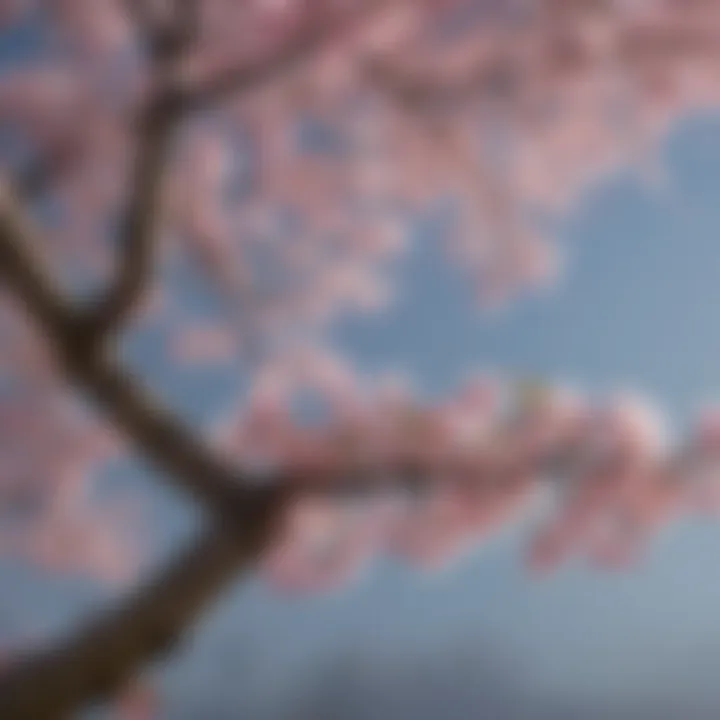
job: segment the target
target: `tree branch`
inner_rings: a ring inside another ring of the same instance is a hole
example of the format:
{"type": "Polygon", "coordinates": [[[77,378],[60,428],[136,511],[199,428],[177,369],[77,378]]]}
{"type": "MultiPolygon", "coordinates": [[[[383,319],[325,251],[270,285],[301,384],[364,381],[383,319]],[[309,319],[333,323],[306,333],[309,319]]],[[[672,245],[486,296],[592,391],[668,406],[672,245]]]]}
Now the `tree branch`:
{"type": "Polygon", "coordinates": [[[0,678],[0,717],[27,720],[59,718],[96,699],[108,697],[143,664],[176,640],[235,573],[250,566],[268,540],[292,496],[300,492],[334,493],[384,489],[388,483],[402,481],[409,489],[423,485],[423,478],[412,468],[399,468],[391,480],[370,469],[325,475],[312,479],[308,474],[274,478],[274,484],[253,485],[249,478],[217,458],[192,432],[157,403],[95,344],[88,344],[83,325],[48,280],[37,258],[31,252],[35,235],[8,188],[0,188],[0,279],[14,290],[53,347],[72,381],[87,392],[139,450],[163,472],[162,479],[194,497],[210,514],[214,529],[154,581],[119,606],[53,649],[20,662],[0,678]]]}
{"type": "Polygon", "coordinates": [[[175,0],[171,14],[164,23],[150,17],[151,13],[137,0],[126,0],[129,10],[144,27],[148,38],[150,71],[157,87],[140,119],[136,155],[129,182],[129,197],[119,225],[119,266],[113,283],[91,312],[88,320],[98,341],[102,341],[122,326],[139,301],[152,273],[154,254],[160,217],[164,174],[175,131],[182,116],[182,110],[176,76],[177,63],[193,43],[198,25],[197,0],[175,0]]]}
{"type": "Polygon", "coordinates": [[[205,107],[224,100],[235,94],[246,93],[256,90],[274,80],[280,74],[305,62],[310,61],[328,45],[353,29],[359,22],[372,20],[380,13],[396,3],[400,0],[366,0],[357,3],[349,10],[343,10],[333,17],[322,19],[322,12],[313,14],[306,27],[289,40],[276,54],[256,62],[246,63],[226,69],[186,93],[184,103],[188,111],[205,107]]]}
{"type": "Polygon", "coordinates": [[[0,717],[21,720],[55,720],[64,718],[90,704],[107,699],[118,693],[142,665],[167,653],[197,621],[203,611],[252,561],[272,530],[281,506],[271,492],[256,494],[253,502],[246,505],[239,525],[222,525],[207,531],[150,583],[86,627],[50,649],[23,659],[0,673],[0,717]]]}
{"type": "MultiPolygon", "coordinates": [[[[0,195],[0,279],[10,284],[35,318],[54,349],[73,383],[91,397],[106,416],[162,474],[161,478],[171,487],[182,490],[217,517],[234,518],[261,488],[252,477],[224,461],[203,443],[190,428],[169,412],[107,354],[88,344],[83,334],[73,322],[74,316],[64,307],[27,250],[32,238],[29,228],[21,223],[12,204],[3,201],[0,195]]],[[[347,492],[381,491],[398,485],[410,488],[423,484],[421,468],[398,466],[394,468],[348,466],[341,471],[319,469],[274,476],[271,481],[288,496],[301,493],[340,494],[347,492]]],[[[494,476],[506,470],[489,468],[494,476]]]]}
{"type": "Polygon", "coordinates": [[[65,325],[69,314],[69,310],[59,289],[51,280],[43,265],[41,258],[33,250],[38,244],[26,241],[35,235],[28,218],[24,214],[9,184],[0,180],[0,277],[22,301],[29,312],[46,331],[58,330],[65,325]]]}
{"type": "Polygon", "coordinates": [[[139,301],[152,273],[155,244],[159,221],[164,171],[179,114],[177,105],[171,92],[161,92],[150,105],[140,124],[135,164],[129,180],[130,193],[119,227],[119,265],[113,283],[91,311],[88,321],[97,339],[101,340],[120,328],[139,301]]]}
{"type": "Polygon", "coordinates": [[[78,355],[73,350],[66,366],[76,385],[86,391],[102,411],[162,474],[162,478],[172,487],[181,489],[214,514],[234,516],[238,505],[241,509],[247,499],[248,486],[254,487],[253,479],[245,476],[230,464],[224,462],[205,446],[190,428],[168,411],[125,371],[108,358],[85,356],[80,345],[78,355]]]}
{"type": "Polygon", "coordinates": [[[86,329],[47,278],[38,258],[32,254],[34,231],[24,217],[9,188],[0,189],[0,279],[12,289],[39,326],[75,383],[86,390],[153,463],[166,473],[162,476],[171,484],[184,489],[212,513],[213,530],[153,582],[122,605],[54,649],[23,661],[0,678],[0,717],[29,719],[59,718],[96,698],[108,697],[142,664],[175,640],[231,578],[253,561],[269,537],[287,499],[286,485],[249,486],[237,472],[214,457],[182,423],[158,407],[129,377],[106,358],[95,344],[88,345],[81,330],[86,329]]]}
{"type": "Polygon", "coordinates": [[[223,462],[208,448],[178,419],[168,412],[125,371],[116,364],[102,348],[97,346],[83,321],[64,301],[58,290],[51,284],[32,248],[37,246],[32,228],[21,212],[9,189],[5,188],[0,194],[0,280],[10,287],[35,321],[73,383],[92,397],[104,413],[162,473],[161,478],[172,487],[180,488],[214,514],[232,515],[247,502],[249,480],[230,465],[223,462]]]}
{"type": "MultiPolygon", "coordinates": [[[[120,265],[114,283],[91,314],[89,321],[98,340],[105,338],[122,325],[139,300],[152,269],[154,243],[159,217],[163,171],[176,126],[183,115],[223,99],[231,94],[251,92],[269,82],[285,71],[311,59],[328,44],[354,28],[358,22],[371,21],[377,13],[388,9],[388,0],[366,0],[352,8],[319,20],[315,17],[274,56],[252,63],[229,68],[198,87],[183,91],[173,87],[161,92],[149,108],[142,123],[135,167],[131,179],[131,193],[120,226],[120,265]]],[[[163,31],[157,31],[151,54],[158,70],[171,68],[193,41],[198,24],[196,0],[176,0],[174,21],[163,31]]]]}

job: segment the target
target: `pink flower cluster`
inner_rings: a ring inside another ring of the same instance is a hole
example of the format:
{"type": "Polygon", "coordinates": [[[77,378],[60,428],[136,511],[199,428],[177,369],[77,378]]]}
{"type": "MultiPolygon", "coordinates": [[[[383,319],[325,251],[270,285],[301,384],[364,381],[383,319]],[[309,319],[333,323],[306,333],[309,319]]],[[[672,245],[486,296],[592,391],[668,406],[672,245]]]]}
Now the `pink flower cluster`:
{"type": "MultiPolygon", "coordinates": [[[[718,433],[712,421],[692,436],[687,454],[667,452],[644,415],[624,405],[593,408],[554,389],[517,417],[482,383],[433,408],[394,386],[361,389],[354,372],[336,365],[322,352],[323,333],[342,313],[379,310],[398,292],[393,264],[413,247],[413,225],[426,211],[448,208],[451,221],[442,239],[488,303],[552,280],[560,262],[559,244],[536,218],[567,213],[588,187],[621,165],[644,162],[675,120],[720,101],[720,0],[554,0],[490,2],[483,0],[198,0],[193,44],[177,67],[149,72],[147,29],[167,22],[175,2],[102,0],[0,0],[3,32],[27,35],[28,53],[10,57],[0,72],[0,163],[19,183],[43,242],[35,249],[75,295],[84,296],[114,273],[119,218],[124,210],[137,147],[138,119],[158,88],[167,84],[200,101],[178,127],[160,203],[158,282],[141,307],[172,339],[173,359],[190,363],[251,358],[251,395],[226,444],[249,467],[275,467],[306,480],[348,474],[390,479],[421,476],[423,491],[339,503],[316,488],[289,519],[288,544],[278,543],[271,564],[284,578],[344,574],[379,546],[430,562],[513,516],[540,488],[552,488],[555,510],[531,546],[533,566],[550,567],[578,548],[605,562],[625,562],[657,525],[682,506],[718,502],[711,470],[718,433]],[[191,326],[183,307],[198,286],[223,302],[212,322],[191,326]],[[297,375],[324,407],[294,394],[297,375]],[[239,77],[235,93],[217,91],[239,77]]],[[[107,461],[108,435],[61,387],[48,358],[6,297],[0,298],[0,492],[11,523],[2,525],[2,547],[25,548],[54,563],[62,546],[103,555],[88,565],[118,566],[110,545],[82,543],[78,528],[108,525],[87,511],[88,482],[107,461]]]]}
{"type": "Polygon", "coordinates": [[[256,384],[242,412],[222,427],[222,445],[241,465],[263,477],[280,477],[298,487],[298,496],[288,512],[285,528],[265,560],[266,572],[284,588],[324,588],[349,578],[379,553],[398,555],[424,566],[437,566],[504,528],[527,520],[533,528],[528,547],[528,564],[535,570],[550,570],[572,556],[583,556],[604,566],[624,566],[637,558],[651,535],[681,512],[713,511],[720,507],[720,424],[714,411],[703,416],[684,445],[674,446],[663,426],[663,416],[640,399],[624,393],[606,401],[593,401],[563,387],[531,386],[485,377],[474,379],[452,398],[430,404],[396,380],[361,386],[340,364],[306,355],[267,370],[256,384]]]}
{"type": "MultiPolygon", "coordinates": [[[[692,0],[692,13],[677,1],[584,3],[559,1],[490,3],[472,0],[365,3],[358,0],[287,0],[283,2],[200,0],[194,48],[178,69],[180,87],[201,90],[226,74],[271,63],[300,38],[323,36],[326,42],[249,93],[238,92],[193,117],[183,130],[167,189],[165,244],[168,253],[190,253],[231,296],[232,304],[252,305],[258,329],[274,336],[295,327],[322,325],[342,312],[382,308],[395,290],[388,267],[407,247],[412,220],[441,200],[453,210],[447,241],[450,252],[477,283],[478,293],[487,303],[552,280],[560,262],[558,243],[536,222],[537,215],[565,213],[588,186],[619,166],[646,159],[676,117],[717,104],[719,2],[692,0]]],[[[7,64],[0,85],[0,123],[25,151],[7,162],[22,165],[28,159],[52,165],[52,180],[39,200],[51,240],[45,249],[73,283],[84,273],[95,283],[112,270],[113,219],[122,207],[137,115],[160,79],[148,74],[142,44],[126,4],[115,0],[65,0],[51,4],[15,1],[2,3],[8,33],[24,19],[49,38],[35,57],[7,64]]],[[[172,2],[139,2],[147,22],[162,22],[172,2]]]]}

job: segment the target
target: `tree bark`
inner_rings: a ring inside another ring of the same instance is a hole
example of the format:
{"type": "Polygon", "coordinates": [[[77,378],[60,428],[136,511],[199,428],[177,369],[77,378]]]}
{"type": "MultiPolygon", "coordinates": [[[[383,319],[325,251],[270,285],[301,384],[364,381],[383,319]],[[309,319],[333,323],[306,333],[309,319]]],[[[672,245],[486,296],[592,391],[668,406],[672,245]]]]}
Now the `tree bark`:
{"type": "Polygon", "coordinates": [[[121,690],[143,665],[173,649],[181,638],[226,587],[251,564],[273,530],[280,506],[272,491],[256,494],[237,524],[219,523],[207,531],[152,581],[93,622],[49,649],[19,660],[0,673],[0,717],[4,720],[62,720],[91,703],[108,699],[121,690]]]}

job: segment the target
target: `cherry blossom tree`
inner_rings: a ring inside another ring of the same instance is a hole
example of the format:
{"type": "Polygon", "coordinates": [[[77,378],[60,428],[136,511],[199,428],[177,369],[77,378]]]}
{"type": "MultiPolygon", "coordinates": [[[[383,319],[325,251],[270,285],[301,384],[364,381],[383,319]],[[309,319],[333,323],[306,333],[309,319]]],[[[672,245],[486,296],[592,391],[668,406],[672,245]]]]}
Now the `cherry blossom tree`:
{"type": "MultiPolygon", "coordinates": [[[[703,0],[1,0],[0,22],[11,49],[0,67],[0,550],[54,567],[122,580],[133,572],[125,513],[92,491],[108,465],[125,456],[141,457],[156,471],[153,479],[184,495],[204,513],[205,529],[187,550],[102,615],[51,648],[19,657],[0,676],[0,717],[55,718],[121,691],[145,663],[172,646],[226,584],[253,568],[288,592],[324,588],[348,580],[381,551],[433,568],[544,500],[540,528],[527,552],[529,568],[542,572],[577,554],[607,566],[631,563],[657,529],[681,512],[719,508],[720,414],[709,411],[684,441],[669,437],[660,414],[638,397],[592,398],[551,383],[527,383],[480,373],[448,399],[430,403],[403,377],[364,377],[332,347],[326,331],[345,314],[379,312],[399,291],[391,267],[412,250],[412,225],[429,212],[440,214],[447,258],[474,284],[480,308],[530,294],[556,277],[563,255],[551,227],[591,185],[628,162],[655,172],[652,151],[676,119],[720,101],[720,1],[703,0]],[[202,429],[175,415],[124,356],[128,341],[144,331],[163,339],[168,356],[177,366],[223,368],[242,380],[231,403],[202,429]]],[[[126,704],[128,715],[148,712],[142,691],[126,704]]]]}

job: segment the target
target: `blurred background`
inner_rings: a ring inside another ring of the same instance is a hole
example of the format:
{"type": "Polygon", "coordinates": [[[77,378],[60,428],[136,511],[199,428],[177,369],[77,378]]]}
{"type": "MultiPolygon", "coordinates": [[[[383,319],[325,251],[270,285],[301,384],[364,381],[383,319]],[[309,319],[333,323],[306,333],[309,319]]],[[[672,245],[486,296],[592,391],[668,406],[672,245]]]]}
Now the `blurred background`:
{"type": "MultiPolygon", "coordinates": [[[[86,301],[112,277],[127,194],[143,185],[132,113],[168,81],[207,87],[227,69],[271,62],[297,35],[329,25],[327,53],[295,62],[260,90],[193,118],[177,134],[161,205],[154,281],[113,352],[196,431],[226,452],[259,390],[291,378],[305,358],[352,387],[390,373],[432,407],[478,373],[574,389],[595,401],[627,392],[651,398],[668,429],[670,452],[692,434],[697,413],[720,399],[720,254],[720,115],[716,109],[720,2],[494,0],[421,3],[377,26],[330,24],[363,3],[280,3],[199,1],[197,52],[178,68],[162,59],[149,71],[147,42],[120,3],[96,2],[118,14],[112,22],[88,3],[41,1],[27,4],[0,3],[5,22],[0,43],[0,162],[41,233],[39,252],[72,298],[86,301]],[[58,158],[76,146],[81,160],[66,173],[58,158]]],[[[138,688],[117,706],[91,710],[87,717],[195,719],[500,720],[708,720],[720,716],[720,575],[716,571],[720,532],[716,509],[679,513],[657,531],[639,558],[618,568],[599,567],[580,554],[538,576],[526,561],[542,515],[533,503],[436,568],[418,567],[394,553],[379,552],[350,579],[310,593],[288,592],[254,570],[226,588],[174,653],[141,673],[138,688]]],[[[59,435],[37,419],[54,414],[56,391],[24,359],[28,321],[3,290],[1,399],[28,414],[2,414],[0,503],[0,645],[8,652],[50,644],[150,577],[205,521],[195,504],[164,487],[133,446],[113,438],[114,455],[65,462],[68,437],[37,466],[24,460],[18,474],[12,449],[34,458],[59,435]],[[31,502],[15,502],[19,486],[30,487],[31,502]]],[[[113,431],[92,413],[75,440],[113,431]]],[[[146,23],[170,17],[172,3],[147,3],[146,23]]],[[[257,461],[257,445],[238,442],[233,459],[257,461]]]]}

